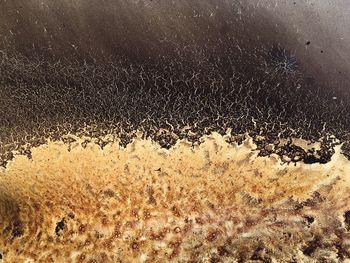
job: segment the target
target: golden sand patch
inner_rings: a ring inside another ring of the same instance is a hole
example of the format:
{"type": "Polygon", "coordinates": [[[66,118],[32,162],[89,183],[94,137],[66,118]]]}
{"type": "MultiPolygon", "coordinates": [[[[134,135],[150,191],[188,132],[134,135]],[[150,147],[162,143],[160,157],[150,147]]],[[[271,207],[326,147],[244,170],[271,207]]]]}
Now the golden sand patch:
{"type": "Polygon", "coordinates": [[[326,164],[282,164],[277,156],[257,157],[252,141],[248,139],[240,146],[226,143],[224,138],[216,133],[203,138],[203,143],[194,147],[184,141],[180,141],[170,150],[161,149],[154,141],[137,139],[125,148],[120,148],[117,143],[110,143],[102,149],[92,142],[82,148],[83,139],[78,140],[69,147],[62,142],[50,142],[32,150],[32,159],[18,155],[0,174],[0,249],[4,262],[230,262],[292,262],[315,262],[323,258],[329,262],[345,259],[350,253],[350,237],[345,212],[350,209],[350,165],[338,148],[331,161],[326,164]]]}

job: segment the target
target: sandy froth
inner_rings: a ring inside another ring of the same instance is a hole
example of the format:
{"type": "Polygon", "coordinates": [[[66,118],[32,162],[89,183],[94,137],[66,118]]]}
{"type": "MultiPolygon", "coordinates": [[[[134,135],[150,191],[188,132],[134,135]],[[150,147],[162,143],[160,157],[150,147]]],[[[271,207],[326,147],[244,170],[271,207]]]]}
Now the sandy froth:
{"type": "Polygon", "coordinates": [[[92,142],[82,146],[83,139],[78,140],[69,147],[61,142],[52,142],[32,149],[32,159],[18,155],[0,174],[0,249],[5,262],[86,262],[190,262],[293,262],[336,262],[344,260],[350,255],[350,218],[346,219],[346,213],[350,208],[349,180],[350,168],[349,162],[336,147],[336,153],[328,164],[282,164],[278,156],[258,157],[252,142],[248,139],[240,146],[226,143],[224,138],[216,133],[203,138],[203,143],[194,147],[181,140],[170,150],[163,149],[154,141],[137,139],[125,148],[120,148],[117,143],[110,143],[102,149],[92,142]]]}

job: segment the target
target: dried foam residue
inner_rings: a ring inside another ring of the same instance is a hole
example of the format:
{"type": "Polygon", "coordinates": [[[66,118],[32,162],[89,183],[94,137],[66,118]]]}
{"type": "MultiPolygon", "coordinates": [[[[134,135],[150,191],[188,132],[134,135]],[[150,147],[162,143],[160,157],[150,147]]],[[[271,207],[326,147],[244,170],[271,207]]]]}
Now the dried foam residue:
{"type": "Polygon", "coordinates": [[[3,262],[85,262],[257,262],[339,262],[350,257],[350,167],[349,162],[340,152],[340,146],[335,148],[335,153],[328,164],[283,163],[278,155],[259,157],[252,140],[248,138],[240,145],[227,143],[224,136],[214,134],[202,138],[203,143],[196,146],[180,140],[169,150],[162,148],[152,140],[136,139],[125,148],[120,148],[117,142],[111,142],[102,148],[81,138],[72,143],[69,148],[64,142],[51,142],[32,149],[32,159],[17,155],[0,174],[0,251],[3,262]]]}

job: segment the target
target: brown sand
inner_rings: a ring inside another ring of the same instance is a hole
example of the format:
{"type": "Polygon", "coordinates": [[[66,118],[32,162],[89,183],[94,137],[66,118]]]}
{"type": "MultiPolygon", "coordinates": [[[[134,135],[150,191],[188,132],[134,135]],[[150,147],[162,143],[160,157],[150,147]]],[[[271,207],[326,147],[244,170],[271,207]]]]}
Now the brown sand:
{"type": "Polygon", "coordinates": [[[201,145],[193,147],[184,141],[180,141],[170,150],[162,149],[153,141],[137,139],[125,149],[119,147],[117,143],[110,143],[102,149],[92,142],[82,147],[82,138],[68,146],[61,142],[50,142],[32,150],[32,159],[18,155],[0,174],[0,250],[4,262],[169,262],[315,262],[343,262],[350,254],[350,219],[346,219],[345,212],[350,209],[350,165],[338,148],[331,161],[326,164],[282,164],[277,156],[258,157],[252,142],[248,139],[240,146],[227,144],[224,137],[216,134],[204,138],[201,145]]]}

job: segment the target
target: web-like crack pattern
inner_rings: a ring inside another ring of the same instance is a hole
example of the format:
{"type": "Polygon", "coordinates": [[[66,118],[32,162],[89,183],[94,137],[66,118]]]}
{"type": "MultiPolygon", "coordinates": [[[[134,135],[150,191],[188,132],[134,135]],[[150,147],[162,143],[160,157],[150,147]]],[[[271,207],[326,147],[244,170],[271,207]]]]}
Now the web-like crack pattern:
{"type": "Polygon", "coordinates": [[[109,133],[116,134],[125,146],[134,137],[137,130],[159,142],[162,147],[170,148],[179,139],[185,138],[193,142],[197,141],[203,135],[214,131],[224,134],[230,128],[233,136],[246,133],[255,138],[263,136],[263,140],[256,140],[262,155],[276,152],[284,155],[293,152],[298,152],[298,160],[304,159],[313,162],[327,162],[332,156],[335,137],[346,143],[344,147],[346,153],[349,137],[350,106],[346,97],[336,98],[331,91],[321,90],[304,74],[295,57],[289,51],[277,45],[251,50],[244,50],[238,46],[228,48],[222,53],[216,53],[213,48],[213,55],[209,57],[207,51],[196,46],[189,48],[178,48],[176,56],[161,56],[154,61],[131,61],[126,58],[115,57],[99,61],[94,60],[42,59],[38,57],[28,58],[17,53],[1,52],[0,65],[1,104],[0,137],[3,166],[12,156],[10,150],[16,149],[30,156],[30,146],[42,144],[44,138],[51,137],[57,139],[68,133],[86,132],[93,136],[109,133]],[[265,146],[272,144],[278,145],[279,139],[299,137],[313,141],[321,140],[323,146],[316,159],[311,160],[309,154],[290,145],[271,149],[265,146]]]}

